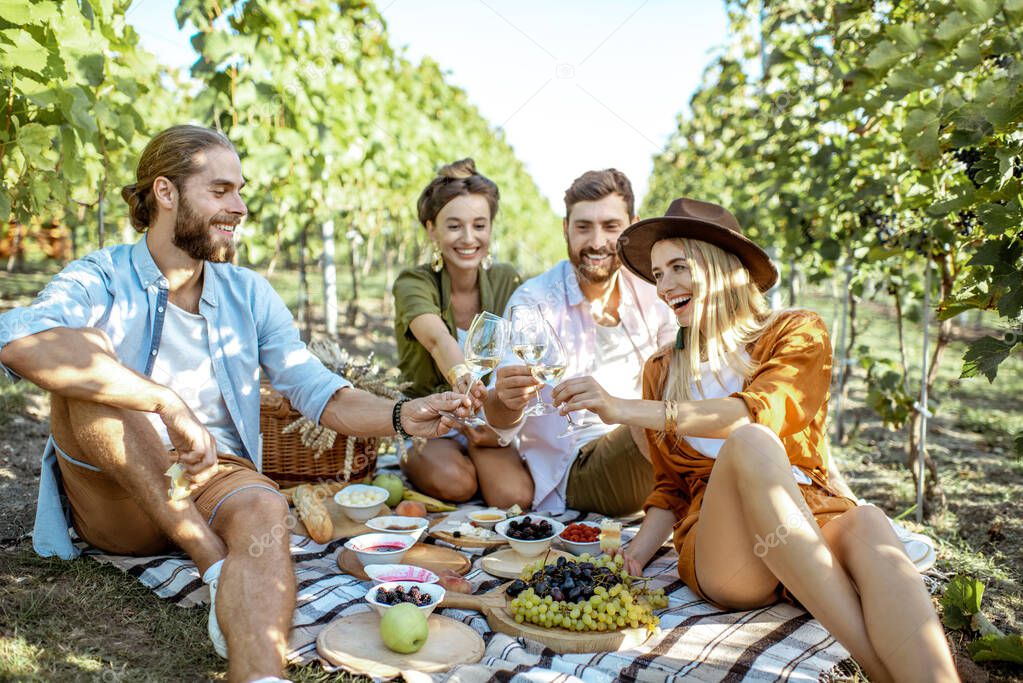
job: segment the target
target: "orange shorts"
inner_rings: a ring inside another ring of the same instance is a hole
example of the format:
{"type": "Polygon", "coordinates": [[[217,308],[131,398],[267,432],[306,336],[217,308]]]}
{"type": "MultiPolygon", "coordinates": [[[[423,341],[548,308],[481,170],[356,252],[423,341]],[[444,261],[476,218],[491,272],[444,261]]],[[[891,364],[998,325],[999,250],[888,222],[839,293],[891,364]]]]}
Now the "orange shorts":
{"type": "MultiPolygon", "coordinates": [[[[79,536],[90,544],[109,553],[140,556],[159,554],[174,549],[173,544],[153,522],[125,489],[111,476],[93,465],[70,456],[55,443],[64,491],[70,505],[73,525],[79,536]]],[[[222,453],[218,457],[218,472],[193,493],[191,499],[208,525],[212,524],[221,505],[231,496],[244,489],[255,487],[278,491],[279,487],[275,482],[257,471],[248,459],[222,453]]],[[[170,451],[167,456],[168,467],[174,460],[170,451]]]]}
{"type": "MultiPolygon", "coordinates": [[[[856,507],[856,502],[843,496],[838,495],[816,484],[811,485],[799,485],[800,490],[820,528],[848,510],[856,507]]],[[[722,607],[706,596],[700,587],[697,578],[695,562],[696,546],[695,547],[696,531],[699,519],[687,530],[681,534],[676,534],[674,541],[678,554],[678,573],[683,582],[702,599],[717,606],[722,607]]],[[[777,590],[778,600],[792,604],[798,604],[794,597],[779,583],[777,590]]]]}

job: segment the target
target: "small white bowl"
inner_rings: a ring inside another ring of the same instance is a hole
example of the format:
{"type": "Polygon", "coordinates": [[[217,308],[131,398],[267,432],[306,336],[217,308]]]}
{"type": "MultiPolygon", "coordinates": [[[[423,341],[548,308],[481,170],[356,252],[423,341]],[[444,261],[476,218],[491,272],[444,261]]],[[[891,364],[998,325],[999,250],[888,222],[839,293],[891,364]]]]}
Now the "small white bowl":
{"type": "Polygon", "coordinates": [[[350,539],[345,543],[345,547],[355,553],[363,567],[376,564],[399,564],[407,551],[416,543],[410,536],[397,534],[381,533],[369,533],[360,535],[350,539]],[[391,546],[391,549],[384,549],[380,546],[391,546]]]}
{"type": "Polygon", "coordinates": [[[354,521],[364,522],[376,516],[384,506],[389,495],[388,491],[382,487],[360,484],[352,484],[334,494],[334,500],[348,517],[354,521]],[[358,491],[376,493],[378,500],[373,503],[361,505],[354,505],[346,503],[343,494],[358,491]]]}
{"type": "Polygon", "coordinates": [[[391,515],[373,518],[365,522],[367,527],[378,532],[411,536],[416,542],[421,538],[428,526],[428,520],[424,518],[391,515]],[[401,527],[412,527],[410,528],[399,528],[401,527]]]}
{"type": "Polygon", "coordinates": [[[494,529],[497,534],[509,541],[513,550],[520,555],[526,557],[535,557],[546,551],[551,546],[553,541],[561,532],[564,528],[564,524],[556,520],[535,514],[516,516],[498,523],[494,529]],[[524,520],[527,516],[532,520],[547,520],[552,526],[552,535],[544,539],[536,540],[522,540],[508,536],[507,532],[511,522],[524,520]]]}
{"type": "MultiPolygon", "coordinates": [[[[568,551],[577,556],[587,553],[591,555],[596,556],[600,554],[600,547],[599,538],[595,541],[587,543],[570,541],[561,536],[561,532],[559,532],[558,540],[568,551]]],[[[600,524],[593,522],[584,521],[577,523],[584,526],[591,527],[600,530],[600,524]]]]}
{"type": "Polygon", "coordinates": [[[395,581],[382,583],[373,587],[367,592],[365,599],[381,617],[390,608],[394,606],[378,602],[376,598],[378,592],[384,589],[390,590],[401,586],[407,591],[413,587],[418,587],[420,592],[429,594],[432,599],[430,604],[417,606],[427,618],[434,611],[443,599],[446,592],[442,586],[435,584],[427,584],[410,581],[395,581]]]}
{"type": "Polygon", "coordinates": [[[406,582],[413,582],[425,584],[434,584],[439,582],[439,577],[430,570],[406,564],[376,564],[365,567],[365,572],[376,584],[399,581],[406,582]]]}
{"type": "Polygon", "coordinates": [[[498,509],[487,509],[470,512],[466,517],[479,527],[487,529],[493,529],[497,523],[506,519],[507,517],[506,513],[498,509]]]}

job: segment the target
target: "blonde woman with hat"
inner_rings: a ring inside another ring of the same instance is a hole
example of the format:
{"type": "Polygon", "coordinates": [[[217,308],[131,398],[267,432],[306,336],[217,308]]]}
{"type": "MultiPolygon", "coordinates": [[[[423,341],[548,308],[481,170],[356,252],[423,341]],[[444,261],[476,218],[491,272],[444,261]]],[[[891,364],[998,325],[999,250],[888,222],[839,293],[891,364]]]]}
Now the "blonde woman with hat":
{"type": "Polygon", "coordinates": [[[646,516],[639,533],[624,552],[627,569],[637,576],[671,532],[679,557],[678,574],[694,593],[726,609],[751,609],[782,600],[799,602],[841,642],[874,681],[958,680],[944,634],[923,584],[883,513],[876,506],[858,506],[830,481],[827,463],[826,423],[832,354],[826,326],[817,314],[806,310],[771,311],[763,295],[777,280],[777,270],[763,249],[746,237],[732,214],[716,204],[676,198],[664,216],[640,221],[623,232],[618,243],[623,266],[656,286],[660,297],[672,308],[680,327],[674,347],[663,348],[646,361],[642,400],[622,400],[609,395],[590,377],[563,382],[552,396],[562,411],[591,410],[606,421],[645,428],[655,474],[655,487],[645,504],[646,516]]]}

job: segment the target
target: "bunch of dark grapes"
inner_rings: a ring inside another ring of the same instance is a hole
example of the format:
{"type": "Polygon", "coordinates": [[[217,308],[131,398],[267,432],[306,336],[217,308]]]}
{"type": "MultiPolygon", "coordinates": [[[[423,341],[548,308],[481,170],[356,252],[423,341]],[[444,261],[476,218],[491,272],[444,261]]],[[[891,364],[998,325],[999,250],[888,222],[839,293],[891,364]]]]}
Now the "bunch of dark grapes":
{"type": "Polygon", "coordinates": [[[958,161],[964,164],[967,177],[976,188],[980,188],[981,184],[977,182],[976,177],[980,171],[977,164],[983,156],[978,149],[970,147],[971,148],[958,148],[954,153],[954,158],[958,161]]]}
{"type": "Polygon", "coordinates": [[[958,214],[958,218],[957,223],[959,227],[959,234],[965,237],[969,237],[973,232],[977,225],[977,217],[973,211],[960,211],[958,214]]]}
{"type": "Polygon", "coordinates": [[[986,59],[994,62],[997,67],[1007,71],[1014,61],[1012,55],[1004,53],[1002,54],[997,54],[989,55],[986,59]]]}
{"type": "Polygon", "coordinates": [[[534,521],[531,517],[527,516],[520,520],[512,520],[509,524],[506,533],[509,537],[518,540],[542,540],[550,537],[554,535],[553,527],[549,520],[543,518],[534,521]]]}
{"type": "Polygon", "coordinates": [[[872,207],[859,213],[859,223],[861,228],[867,230],[876,230],[878,242],[883,245],[887,244],[896,234],[896,218],[895,214],[882,214],[872,207]]]}
{"type": "Polygon", "coordinates": [[[578,559],[570,560],[560,556],[556,562],[545,565],[543,559],[524,568],[521,578],[511,582],[506,591],[511,600],[508,609],[518,623],[528,622],[548,628],[555,627],[578,631],[608,631],[620,628],[645,626],[652,630],[659,622],[652,609],[667,607],[668,602],[663,589],[648,591],[643,581],[624,574],[621,555],[613,559],[607,556],[595,558],[583,553],[578,559]]]}
{"type": "Polygon", "coordinates": [[[556,601],[578,602],[588,599],[594,595],[595,589],[599,586],[609,589],[623,581],[607,566],[597,566],[592,562],[569,562],[564,556],[560,556],[555,563],[546,565],[536,571],[526,580],[517,579],[510,584],[507,590],[508,596],[515,597],[530,586],[541,599],[550,596],[556,601]]]}
{"type": "Polygon", "coordinates": [[[433,597],[428,593],[421,592],[419,586],[413,586],[407,592],[404,587],[399,585],[392,589],[379,589],[376,595],[376,601],[386,605],[396,605],[400,603],[409,603],[419,606],[424,606],[432,604],[433,597]]]}

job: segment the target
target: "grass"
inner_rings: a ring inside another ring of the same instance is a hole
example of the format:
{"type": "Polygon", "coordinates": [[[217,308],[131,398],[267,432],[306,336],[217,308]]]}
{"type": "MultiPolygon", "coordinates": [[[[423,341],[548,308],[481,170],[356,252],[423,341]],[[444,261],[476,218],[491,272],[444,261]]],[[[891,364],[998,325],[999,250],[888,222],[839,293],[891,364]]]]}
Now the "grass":
{"type": "MultiPolygon", "coordinates": [[[[225,680],[224,663],[213,651],[206,632],[206,608],[183,609],[159,599],[139,582],[115,569],[84,558],[69,562],[37,557],[26,542],[0,553],[0,680],[39,681],[63,680],[120,681],[225,680]]],[[[326,673],[318,666],[292,667],[287,675],[295,681],[307,682],[364,680],[352,676],[326,673]]]]}
{"type": "Polygon", "coordinates": [[[37,558],[26,542],[0,556],[0,672],[13,679],[26,680],[84,679],[110,681],[145,679],[158,680],[216,678],[222,665],[210,647],[198,610],[184,610],[157,599],[148,589],[121,573],[88,560],[69,562],[37,558]]]}

